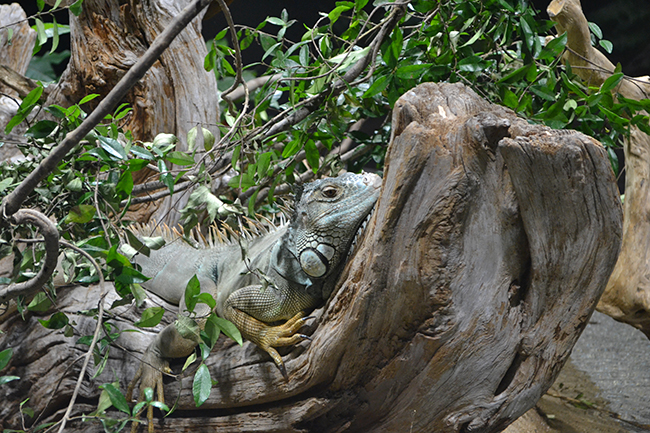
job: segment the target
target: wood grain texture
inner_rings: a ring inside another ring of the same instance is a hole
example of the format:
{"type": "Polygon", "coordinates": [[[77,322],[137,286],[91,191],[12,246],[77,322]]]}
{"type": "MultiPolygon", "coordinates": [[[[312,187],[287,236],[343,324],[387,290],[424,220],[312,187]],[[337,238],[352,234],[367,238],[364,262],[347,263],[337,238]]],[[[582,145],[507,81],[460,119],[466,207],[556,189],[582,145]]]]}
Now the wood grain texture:
{"type": "MultiPolygon", "coordinates": [[[[579,133],[556,131],[526,123],[507,109],[487,103],[461,84],[425,84],[410,91],[397,101],[393,116],[393,137],[388,150],[382,192],[364,239],[343,273],[338,289],[305,331],[314,339],[289,349],[284,357],[290,380],[284,380],[269,358],[248,342],[242,348],[224,339],[207,362],[217,384],[207,402],[197,410],[191,396],[191,376],[167,384],[165,390],[169,402],[180,394],[178,411],[170,418],[158,421],[156,431],[287,432],[498,432],[533,406],[554,380],[590,316],[614,266],[621,242],[621,209],[606,153],[597,142],[579,133]]],[[[1,325],[13,343],[0,342],[0,349],[20,343],[20,352],[48,353],[38,376],[29,374],[35,359],[20,359],[19,375],[29,375],[30,381],[11,382],[12,395],[0,395],[15,404],[31,391],[45,388],[38,381],[57,381],[65,361],[55,361],[56,353],[70,347],[59,335],[13,319],[1,325]],[[57,370],[45,375],[45,364],[57,370]],[[37,351],[44,344],[51,349],[37,351]]],[[[94,383],[103,383],[119,377],[124,388],[138,365],[124,352],[115,348],[106,371],[94,383]]],[[[130,334],[117,342],[130,349],[143,352],[148,335],[130,334]]],[[[90,404],[98,397],[91,380],[83,395],[90,404]]],[[[0,422],[9,423],[11,409],[0,408],[0,422]]],[[[89,304],[95,291],[77,287],[69,293],[86,293],[89,304]]],[[[81,431],[101,431],[101,426],[75,425],[81,431]]],[[[53,419],[66,398],[61,390],[61,404],[50,411],[53,419]]],[[[65,381],[75,380],[72,368],[65,381]]]]}
{"type": "MultiPolygon", "coordinates": [[[[84,2],[83,12],[77,17],[70,15],[71,59],[55,89],[50,94],[45,104],[70,106],[89,94],[95,93],[105,96],[144,53],[154,40],[178,13],[191,2],[184,0],[123,1],[112,0],[89,0],[84,2]]],[[[214,74],[205,70],[203,66],[207,51],[201,32],[201,15],[179,34],[162,56],[129,93],[125,100],[133,109],[120,125],[131,132],[135,140],[150,141],[159,133],[173,133],[180,139],[176,150],[187,151],[186,133],[199,124],[210,130],[218,137],[218,91],[214,74]]],[[[187,194],[177,194],[174,200],[167,198],[154,204],[138,206],[131,219],[147,222],[151,217],[174,225],[179,219],[178,211],[187,201],[187,194]]],[[[142,170],[134,175],[135,184],[141,183],[152,176],[151,170],[142,170]]],[[[102,98],[98,98],[82,107],[91,111],[102,98]]]]}

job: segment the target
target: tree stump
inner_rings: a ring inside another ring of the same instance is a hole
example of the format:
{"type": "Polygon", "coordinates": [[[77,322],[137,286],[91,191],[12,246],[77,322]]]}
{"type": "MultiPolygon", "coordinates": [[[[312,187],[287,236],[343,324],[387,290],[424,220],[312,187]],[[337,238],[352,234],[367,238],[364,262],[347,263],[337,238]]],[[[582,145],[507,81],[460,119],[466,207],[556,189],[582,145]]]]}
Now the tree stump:
{"type": "MultiPolygon", "coordinates": [[[[218,382],[206,404],[196,409],[191,394],[191,376],[165,384],[168,403],[180,395],[176,413],[155,423],[157,431],[290,432],[498,432],[534,405],[553,382],[594,309],[616,261],[621,242],[622,210],[606,153],[598,142],[581,134],[528,124],[509,110],[486,102],[461,84],[428,84],[410,90],[396,103],[393,116],[393,136],[388,151],[381,195],[363,240],[341,276],[338,289],[309,326],[313,340],[288,349],[284,356],[290,380],[285,381],[270,359],[249,342],[240,347],[224,339],[207,362],[212,375],[218,382]]],[[[0,345],[26,355],[12,361],[11,373],[24,378],[0,387],[0,400],[11,402],[0,407],[0,422],[15,429],[18,403],[64,375],[65,379],[47,413],[51,421],[61,414],[76,371],[61,372],[75,357],[61,334],[38,327],[29,313],[26,326],[18,319],[6,320],[0,327],[7,337],[0,345]],[[57,377],[47,379],[46,368],[56,368],[57,377]],[[47,362],[40,362],[34,353],[45,353],[47,362]]],[[[114,347],[105,372],[81,391],[87,405],[77,408],[89,413],[98,395],[96,385],[119,378],[123,389],[134,374],[138,362],[122,350],[114,347]]],[[[61,297],[64,311],[97,303],[98,295],[91,289],[76,287],[61,297]]],[[[117,342],[123,347],[144,351],[148,334],[126,333],[117,342]]],[[[85,431],[102,431],[101,425],[75,422],[69,428],[85,431]]],[[[92,320],[79,316],[78,326],[92,329],[92,320]]]]}

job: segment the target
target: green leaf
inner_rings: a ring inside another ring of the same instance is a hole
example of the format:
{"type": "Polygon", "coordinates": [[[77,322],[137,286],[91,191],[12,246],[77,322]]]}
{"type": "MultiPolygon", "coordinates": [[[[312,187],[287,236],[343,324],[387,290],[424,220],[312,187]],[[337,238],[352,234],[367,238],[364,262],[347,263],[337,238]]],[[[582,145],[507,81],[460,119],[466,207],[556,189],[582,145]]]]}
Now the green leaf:
{"type": "Polygon", "coordinates": [[[70,6],[69,8],[70,12],[74,14],[75,16],[79,16],[82,10],[82,8],[83,0],[77,0],[76,2],[71,5],[70,6]]]}
{"type": "Polygon", "coordinates": [[[458,63],[459,70],[467,72],[479,72],[486,68],[486,63],[481,57],[477,56],[472,56],[461,59],[458,63]]]}
{"type": "Polygon", "coordinates": [[[34,89],[23,99],[15,116],[10,120],[5,128],[5,133],[8,134],[12,131],[15,126],[19,124],[30,114],[32,110],[37,104],[43,92],[43,87],[39,85],[39,86],[34,89]]]}
{"type": "Polygon", "coordinates": [[[153,154],[146,149],[136,145],[135,145],[131,147],[130,152],[136,156],[136,157],[151,161],[151,160],[155,159],[154,158],[153,154]]]}
{"type": "Polygon", "coordinates": [[[184,298],[186,307],[189,312],[193,312],[197,302],[200,291],[200,283],[196,275],[193,275],[191,279],[187,283],[184,294],[184,298]]]}
{"type": "Polygon", "coordinates": [[[159,324],[165,312],[164,308],[160,307],[152,307],[147,309],[142,313],[142,317],[139,321],[135,323],[135,326],[142,327],[153,327],[159,324]]]}
{"type": "Polygon", "coordinates": [[[97,408],[91,415],[96,415],[101,414],[106,411],[106,410],[112,406],[108,392],[104,389],[102,389],[99,399],[98,403],[97,408]]]}
{"type": "Polygon", "coordinates": [[[520,29],[522,34],[523,39],[530,52],[534,52],[535,36],[531,28],[524,16],[521,16],[519,21],[520,25],[520,29]]]}
{"type": "Polygon", "coordinates": [[[131,267],[131,264],[127,258],[123,255],[118,252],[118,245],[113,245],[110,249],[106,255],[106,262],[111,266],[117,269],[124,267],[127,268],[131,267]]]}
{"type": "Polygon", "coordinates": [[[601,40],[600,39],[599,44],[607,53],[611,54],[613,50],[613,43],[608,40],[601,40]]]}
{"type": "Polygon", "coordinates": [[[599,26],[596,23],[590,22],[589,21],[588,25],[591,31],[598,39],[602,39],[603,35],[602,31],[599,26]]]}
{"type": "Polygon", "coordinates": [[[43,23],[40,19],[36,18],[35,19],[35,25],[37,33],[37,44],[42,46],[43,45],[47,42],[47,36],[45,32],[44,24],[43,23]]]}
{"type": "Polygon", "coordinates": [[[2,351],[0,351],[0,371],[5,368],[8,364],[13,354],[13,352],[12,348],[9,348],[2,351]]]}
{"type": "Polygon", "coordinates": [[[44,138],[51,134],[55,129],[59,125],[55,122],[50,120],[43,120],[38,122],[33,126],[26,131],[25,135],[30,136],[37,139],[44,138]]]}
{"type": "Polygon", "coordinates": [[[552,102],[556,100],[556,96],[555,93],[550,92],[549,90],[541,86],[531,86],[530,88],[531,92],[543,99],[552,102]]]}
{"type": "Polygon", "coordinates": [[[377,78],[372,84],[364,93],[361,98],[370,98],[376,95],[385,90],[391,81],[391,76],[387,75],[384,75],[377,78]]]}
{"type": "Polygon", "coordinates": [[[567,40],[567,34],[565,31],[563,34],[549,41],[547,45],[543,48],[538,58],[541,60],[552,60],[556,58],[559,54],[563,52],[566,46],[567,40]]]}
{"type": "Polygon", "coordinates": [[[216,301],[213,296],[209,293],[200,293],[197,297],[197,303],[202,303],[207,304],[210,308],[211,310],[215,308],[216,306],[216,301]]]}
{"type": "Polygon", "coordinates": [[[164,158],[171,163],[182,166],[190,166],[194,164],[194,160],[191,156],[179,151],[172,151],[164,158]]]}
{"type": "Polygon", "coordinates": [[[67,223],[75,223],[82,224],[90,222],[93,218],[95,214],[96,210],[94,206],[81,204],[73,207],[69,212],[64,221],[67,223]]]}
{"type": "Polygon", "coordinates": [[[267,152],[260,154],[257,158],[257,174],[259,179],[266,177],[269,166],[271,160],[272,152],[267,152]]]}
{"type": "MultiPolygon", "coordinates": [[[[215,137],[213,133],[205,128],[201,127],[201,132],[203,136],[203,143],[205,151],[210,151],[215,143],[215,137]]],[[[193,127],[187,134],[188,150],[190,153],[194,151],[196,145],[196,141],[198,134],[198,127],[193,127]]]]}
{"type": "Polygon", "coordinates": [[[206,365],[202,363],[197,370],[195,374],[193,383],[192,387],[195,403],[197,407],[201,406],[209,397],[211,392],[212,382],[210,374],[208,369],[206,365]]]}
{"type": "Polygon", "coordinates": [[[309,65],[309,60],[310,58],[309,53],[309,49],[307,45],[303,45],[300,49],[299,54],[299,62],[301,66],[306,67],[309,65]]]}
{"type": "Polygon", "coordinates": [[[150,249],[144,240],[142,240],[137,236],[129,229],[125,229],[124,231],[128,240],[128,244],[121,245],[121,250],[125,246],[129,246],[133,248],[133,251],[129,250],[129,255],[131,255],[130,260],[132,257],[135,253],[140,253],[148,257],[149,257],[150,253],[150,249]]]}
{"type": "Polygon", "coordinates": [[[238,145],[233,149],[232,154],[231,161],[231,165],[236,171],[237,169],[237,163],[239,159],[241,149],[241,145],[238,145]]]}
{"type": "Polygon", "coordinates": [[[180,315],[174,323],[176,329],[180,334],[184,338],[192,341],[198,343],[201,341],[200,336],[200,329],[197,323],[192,319],[186,316],[180,315]]]}
{"type": "Polygon", "coordinates": [[[101,386],[100,388],[104,389],[108,394],[111,402],[114,407],[120,411],[130,415],[131,413],[128,403],[124,395],[111,383],[108,383],[101,386]]]}
{"type": "Polygon", "coordinates": [[[282,153],[282,158],[287,158],[296,154],[301,149],[302,145],[302,141],[298,138],[291,141],[286,145],[282,153]]]}
{"type": "Polygon", "coordinates": [[[133,177],[131,171],[126,171],[122,173],[116,187],[116,192],[123,192],[126,196],[130,195],[132,191],[134,186],[133,177]]]}
{"type": "Polygon", "coordinates": [[[149,280],[149,278],[145,276],[137,270],[131,267],[127,266],[123,266],[115,276],[115,281],[124,284],[140,284],[145,282],[149,280]]]}
{"type": "Polygon", "coordinates": [[[305,143],[304,148],[307,161],[312,169],[313,172],[316,173],[319,167],[320,160],[319,162],[320,157],[319,152],[313,140],[309,138],[305,143]]]}
{"type": "Polygon", "coordinates": [[[243,340],[240,332],[238,328],[231,322],[225,319],[221,318],[215,315],[212,319],[215,325],[219,327],[221,331],[227,336],[236,342],[241,346],[243,344],[243,340]]]}
{"type": "Polygon", "coordinates": [[[196,352],[192,352],[191,354],[186,360],[183,366],[182,371],[185,371],[192,363],[196,361],[197,357],[196,352]]]}
{"type": "Polygon", "coordinates": [[[175,179],[172,173],[168,172],[164,161],[160,160],[158,162],[158,168],[160,171],[160,178],[161,182],[166,185],[172,194],[173,194],[175,179]]]}
{"type": "Polygon", "coordinates": [[[126,152],[122,144],[121,144],[116,140],[109,137],[100,136],[97,137],[99,142],[100,147],[105,150],[108,154],[117,159],[122,160],[126,160],[127,156],[126,152]]]}
{"type": "Polygon", "coordinates": [[[0,376],[0,385],[2,385],[15,380],[19,380],[21,378],[17,376],[0,376]]]}
{"type": "Polygon", "coordinates": [[[69,319],[65,314],[61,312],[57,312],[52,315],[49,319],[45,320],[37,319],[45,328],[50,329],[60,329],[64,327],[68,324],[69,319]]]}
{"type": "Polygon", "coordinates": [[[349,5],[341,5],[339,6],[338,6],[328,14],[328,18],[330,19],[331,24],[333,24],[337,21],[341,14],[342,13],[353,8],[349,5]]]}
{"type": "Polygon", "coordinates": [[[96,94],[90,94],[82,98],[78,105],[82,105],[100,96],[100,94],[96,94]]]}
{"type": "Polygon", "coordinates": [[[52,303],[48,296],[43,292],[39,292],[32,300],[27,306],[27,310],[35,312],[44,312],[48,310],[52,304],[52,303]]]}
{"type": "Polygon", "coordinates": [[[423,64],[411,65],[402,66],[396,70],[395,74],[398,78],[407,79],[418,79],[422,74],[426,70],[433,65],[430,63],[423,64]]]}
{"type": "Polygon", "coordinates": [[[279,26],[285,26],[286,24],[284,21],[279,18],[275,17],[267,17],[266,20],[268,23],[273,24],[279,26]]]}
{"type": "MultiPolygon", "coordinates": [[[[53,14],[52,17],[53,21],[52,26],[53,35],[52,38],[53,38],[52,42],[52,46],[50,50],[50,54],[54,53],[58,47],[59,41],[59,36],[58,27],[55,16],[53,14]]],[[[58,0],[59,2],[62,0],[58,0]]]]}
{"type": "Polygon", "coordinates": [[[259,189],[257,189],[252,195],[249,199],[247,208],[249,217],[250,216],[254,216],[255,214],[255,208],[258,192],[259,194],[259,189]]]}
{"type": "Polygon", "coordinates": [[[218,339],[221,332],[221,328],[214,320],[217,316],[213,312],[208,318],[205,324],[204,330],[201,335],[203,340],[209,348],[212,348],[218,339]]]}
{"type": "Polygon", "coordinates": [[[201,353],[201,357],[203,361],[207,360],[208,356],[209,357],[211,350],[205,343],[201,342],[199,344],[199,348],[201,353]]]}
{"type": "Polygon", "coordinates": [[[612,75],[606,79],[603,83],[600,88],[600,92],[608,92],[617,87],[621,81],[624,77],[623,73],[619,72],[612,75]]]}
{"type": "Polygon", "coordinates": [[[4,192],[5,189],[12,185],[14,178],[10,177],[0,180],[0,193],[4,192]]]}
{"type": "Polygon", "coordinates": [[[25,98],[21,104],[19,110],[25,109],[30,106],[32,107],[37,104],[43,92],[43,87],[39,85],[39,86],[32,90],[25,98]]]}

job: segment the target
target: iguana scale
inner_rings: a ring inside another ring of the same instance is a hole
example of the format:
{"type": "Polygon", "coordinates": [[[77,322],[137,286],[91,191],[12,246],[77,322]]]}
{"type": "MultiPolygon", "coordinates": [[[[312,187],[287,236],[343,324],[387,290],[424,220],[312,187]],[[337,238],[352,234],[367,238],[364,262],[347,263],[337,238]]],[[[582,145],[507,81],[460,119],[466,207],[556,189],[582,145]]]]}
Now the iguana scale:
{"type": "MultiPolygon", "coordinates": [[[[295,344],[308,337],[297,333],[304,321],[304,311],[319,306],[331,293],[357,233],[369,216],[378,196],[381,180],[377,175],[347,173],[335,178],[321,179],[305,185],[301,193],[297,194],[290,223],[253,239],[245,241],[246,260],[242,260],[242,246],[237,243],[226,243],[208,248],[195,248],[183,242],[174,242],[152,251],[148,257],[138,253],[132,260],[142,267],[142,273],[151,278],[142,286],[184,310],[184,291],[189,280],[196,274],[203,292],[210,293],[216,301],[215,313],[234,323],[243,336],[268,353],[286,378],[286,371],[281,357],[275,348],[295,344]],[[279,326],[269,324],[279,321],[287,321],[279,326]]],[[[199,342],[183,338],[172,323],[159,333],[146,351],[140,369],[129,386],[127,397],[131,397],[134,387],[140,380],[140,390],[150,387],[157,392],[159,400],[164,402],[161,371],[169,368],[166,359],[189,356],[199,342]]],[[[209,314],[209,308],[204,304],[198,304],[194,311],[200,316],[209,314]]],[[[152,415],[148,413],[150,428],[152,415]]]]}

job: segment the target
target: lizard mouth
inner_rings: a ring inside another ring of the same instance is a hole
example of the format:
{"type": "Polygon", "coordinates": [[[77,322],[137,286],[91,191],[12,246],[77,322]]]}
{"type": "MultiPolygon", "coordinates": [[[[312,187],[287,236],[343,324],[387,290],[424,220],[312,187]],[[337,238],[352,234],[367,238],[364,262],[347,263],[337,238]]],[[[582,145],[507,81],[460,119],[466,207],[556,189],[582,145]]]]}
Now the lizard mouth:
{"type": "Polygon", "coordinates": [[[352,256],[354,253],[358,244],[361,242],[365,233],[366,227],[375,210],[376,203],[375,203],[359,226],[352,241],[348,254],[348,258],[352,256]]]}

